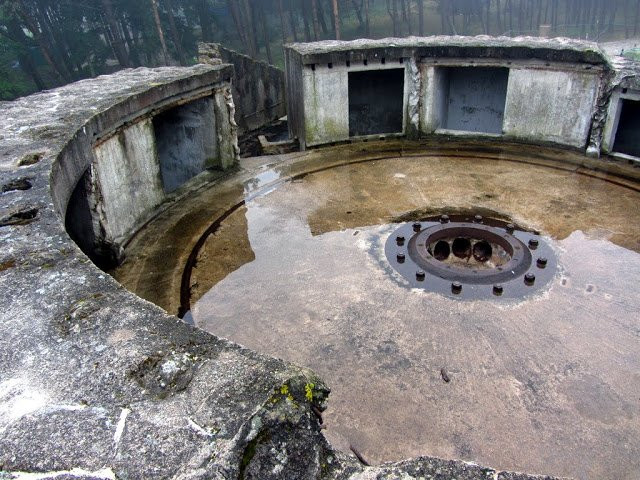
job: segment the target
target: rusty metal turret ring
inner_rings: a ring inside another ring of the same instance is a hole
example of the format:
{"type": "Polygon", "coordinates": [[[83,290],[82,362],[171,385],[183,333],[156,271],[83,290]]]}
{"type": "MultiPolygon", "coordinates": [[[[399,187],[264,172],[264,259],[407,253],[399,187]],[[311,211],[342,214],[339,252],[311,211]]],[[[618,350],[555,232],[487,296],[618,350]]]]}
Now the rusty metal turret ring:
{"type": "Polygon", "coordinates": [[[387,240],[384,251],[391,266],[407,280],[412,287],[433,291],[460,298],[524,297],[550,282],[557,270],[557,261],[553,249],[537,232],[532,232],[503,221],[492,219],[484,219],[478,215],[473,218],[462,217],[451,218],[446,215],[400,226],[387,240]]]}

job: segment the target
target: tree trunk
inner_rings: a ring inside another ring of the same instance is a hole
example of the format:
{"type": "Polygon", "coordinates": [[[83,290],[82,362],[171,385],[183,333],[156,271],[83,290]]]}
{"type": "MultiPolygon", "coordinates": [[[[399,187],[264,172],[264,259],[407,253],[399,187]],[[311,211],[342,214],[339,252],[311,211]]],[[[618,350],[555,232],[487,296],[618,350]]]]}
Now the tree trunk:
{"type": "Polygon", "coordinates": [[[303,21],[305,37],[306,42],[311,42],[311,31],[310,27],[309,14],[307,6],[307,0],[301,0],[301,9],[303,21]]]}
{"type": "Polygon", "coordinates": [[[503,33],[504,29],[503,28],[501,14],[501,0],[496,0],[496,22],[498,33],[499,35],[503,33]]]}
{"type": "Polygon", "coordinates": [[[340,40],[341,36],[340,31],[340,20],[337,0],[332,0],[333,13],[334,21],[334,28],[336,40],[340,40]]]}
{"type": "Polygon", "coordinates": [[[202,40],[206,42],[212,41],[213,35],[210,19],[207,10],[207,0],[197,0],[197,11],[199,19],[202,32],[202,40]]]}
{"type": "Polygon", "coordinates": [[[18,56],[20,66],[23,71],[28,77],[32,79],[38,90],[45,90],[46,86],[43,80],[30,57],[26,54],[22,54],[18,56]]]}
{"type": "Polygon", "coordinates": [[[360,5],[358,5],[358,0],[351,0],[357,18],[359,23],[360,28],[364,28],[364,20],[361,9],[360,5]]]}
{"type": "Polygon", "coordinates": [[[400,0],[401,2],[403,18],[407,26],[407,30],[410,37],[412,34],[412,28],[410,14],[407,3],[407,0],[400,0]]]}
{"type": "Polygon", "coordinates": [[[134,66],[141,66],[141,62],[134,43],[130,32],[127,24],[124,19],[120,19],[120,23],[124,38],[128,47],[130,60],[131,60],[134,66]]]}
{"type": "Polygon", "coordinates": [[[397,8],[396,0],[387,0],[387,10],[392,20],[393,37],[399,37],[398,29],[397,8]]]}
{"type": "Polygon", "coordinates": [[[72,81],[71,75],[64,67],[61,63],[56,61],[54,53],[50,49],[48,44],[43,38],[42,33],[39,29],[35,20],[28,12],[26,9],[19,7],[17,11],[20,18],[24,23],[26,27],[32,34],[34,39],[41,51],[46,61],[62,83],[67,83],[72,81]]]}
{"type": "Polygon", "coordinates": [[[417,0],[418,14],[418,31],[420,37],[424,36],[424,0],[417,0]]]}
{"type": "Polygon", "coordinates": [[[182,42],[179,31],[176,24],[174,15],[173,11],[173,7],[172,0],[165,0],[166,4],[170,30],[174,45],[175,45],[179,60],[181,65],[185,66],[187,62],[186,56],[182,44],[182,42]]]}
{"type": "Polygon", "coordinates": [[[165,63],[165,65],[169,66],[169,56],[161,23],[159,15],[158,10],[157,0],[151,0],[152,10],[155,24],[161,45],[165,63]]]}
{"type": "MultiPolygon", "coordinates": [[[[247,26],[247,31],[251,40],[252,47],[253,51],[253,56],[257,58],[257,57],[260,52],[260,48],[258,40],[258,36],[257,21],[255,13],[256,11],[253,7],[253,0],[243,0],[242,5],[243,3],[245,14],[245,18],[247,26]]],[[[262,1],[264,0],[257,0],[262,1]]]]}
{"type": "Polygon", "coordinates": [[[261,27],[263,35],[263,44],[264,42],[268,62],[271,66],[273,64],[273,60],[270,45],[270,38],[267,26],[266,15],[263,4],[259,2],[260,8],[260,19],[261,27]]]}
{"type": "Polygon", "coordinates": [[[609,21],[607,29],[607,32],[612,33],[614,33],[616,16],[617,16],[617,11],[619,6],[617,1],[616,0],[613,4],[612,10],[610,13],[609,21]]]}
{"type": "Polygon", "coordinates": [[[318,0],[317,4],[318,10],[318,14],[321,30],[323,34],[326,38],[329,32],[325,18],[325,13],[322,0],[318,0]]]}
{"type": "Polygon", "coordinates": [[[61,33],[63,29],[62,30],[60,21],[54,27],[54,16],[51,9],[42,9],[38,7],[36,10],[40,20],[39,24],[44,27],[43,29],[44,33],[49,40],[49,44],[58,59],[64,63],[65,68],[73,79],[77,79],[77,74],[82,70],[78,66],[74,66],[72,61],[70,52],[71,50],[65,41],[61,33]]]}
{"type": "Polygon", "coordinates": [[[634,18],[634,35],[637,35],[638,31],[638,23],[640,16],[640,1],[636,1],[636,6],[634,18]]]}
{"type": "Polygon", "coordinates": [[[228,9],[231,13],[232,18],[240,41],[242,44],[243,50],[248,56],[250,53],[250,51],[246,35],[240,16],[241,16],[238,5],[235,0],[227,0],[228,9]]]}
{"type": "Polygon", "coordinates": [[[293,0],[289,0],[289,19],[291,30],[293,36],[294,42],[298,42],[298,37],[296,25],[295,14],[294,9],[293,0]]]}
{"type": "Polygon", "coordinates": [[[287,42],[287,37],[286,24],[284,12],[283,0],[278,0],[278,5],[281,27],[282,43],[283,47],[287,42]]]}
{"type": "Polygon", "coordinates": [[[365,36],[370,37],[370,26],[369,5],[369,0],[364,0],[364,4],[365,22],[365,36]]]}
{"type": "Polygon", "coordinates": [[[319,26],[318,12],[317,1],[319,0],[311,0],[312,14],[313,27],[314,39],[316,41],[318,41],[320,37],[319,34],[320,27],[319,26]]]}
{"type": "Polygon", "coordinates": [[[118,28],[116,19],[114,14],[111,0],[102,0],[102,3],[107,22],[113,38],[113,46],[117,59],[121,66],[125,67],[125,68],[130,66],[130,62],[128,56],[122,37],[118,28]]]}

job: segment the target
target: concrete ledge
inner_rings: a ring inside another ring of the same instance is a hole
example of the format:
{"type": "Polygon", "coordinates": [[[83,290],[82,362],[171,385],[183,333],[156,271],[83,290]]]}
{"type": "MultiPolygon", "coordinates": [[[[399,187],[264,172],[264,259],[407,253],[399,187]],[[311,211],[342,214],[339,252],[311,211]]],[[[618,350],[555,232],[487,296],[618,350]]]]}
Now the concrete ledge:
{"type": "Polygon", "coordinates": [[[64,214],[71,193],[90,160],[85,147],[126,120],[167,101],[215,84],[230,74],[230,69],[199,66],[189,68],[137,69],[86,81],[0,105],[0,245],[0,479],[227,478],[417,478],[534,478],[520,475],[504,474],[468,463],[425,458],[375,468],[362,466],[356,459],[333,451],[324,439],[314,409],[322,409],[329,393],[322,380],[309,371],[256,353],[193,328],[155,306],[133,295],[91,263],[64,231],[64,214]]]}

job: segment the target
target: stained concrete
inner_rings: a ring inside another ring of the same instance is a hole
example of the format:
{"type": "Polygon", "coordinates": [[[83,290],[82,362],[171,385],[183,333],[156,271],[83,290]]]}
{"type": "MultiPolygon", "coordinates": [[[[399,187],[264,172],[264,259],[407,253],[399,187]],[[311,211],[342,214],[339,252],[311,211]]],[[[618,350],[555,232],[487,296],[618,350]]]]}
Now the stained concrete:
{"type": "MultiPolygon", "coordinates": [[[[638,469],[638,362],[636,309],[640,298],[626,283],[640,267],[638,195],[635,168],[608,161],[594,161],[567,151],[481,143],[421,144],[387,142],[356,145],[273,158],[244,160],[238,177],[224,181],[176,206],[131,245],[132,261],[115,274],[130,288],[145,289],[145,276],[179,238],[178,226],[194,210],[225,218],[201,248],[191,279],[193,318],[202,327],[265,352],[311,366],[326,378],[333,391],[325,417],[328,438],[347,453],[351,444],[369,461],[378,462],[425,454],[473,461],[509,469],[585,478],[633,478],[638,469]],[[541,230],[555,246],[563,268],[548,290],[520,302],[457,302],[437,295],[408,290],[386,265],[381,246],[394,227],[388,222],[407,221],[443,211],[479,211],[541,230]],[[174,232],[155,246],[164,228],[174,232]],[[451,382],[442,382],[441,369],[447,370],[451,382]],[[248,203],[234,210],[239,197],[248,203]]],[[[177,309],[166,289],[152,300],[177,309]]],[[[172,249],[181,257],[193,247],[195,237],[172,249]]],[[[180,267],[164,274],[181,277],[180,267]]]]}
{"type": "Polygon", "coordinates": [[[588,72],[543,71],[527,69],[511,69],[505,111],[504,133],[508,136],[526,139],[534,138],[540,141],[564,144],[580,148],[586,148],[599,86],[598,78],[588,72]]]}
{"type": "Polygon", "coordinates": [[[448,67],[443,73],[447,85],[443,87],[445,97],[446,109],[444,129],[488,133],[502,134],[509,70],[505,68],[459,67],[448,67]]]}
{"type": "MultiPolygon", "coordinates": [[[[515,478],[510,474],[458,461],[424,457],[372,468],[330,446],[323,437],[317,411],[324,409],[329,392],[323,380],[307,369],[263,355],[194,328],[130,292],[92,264],[64,230],[65,210],[78,182],[92,164],[92,148],[141,116],[167,108],[222,86],[222,91],[215,98],[227,120],[216,118],[229,160],[234,158],[232,106],[225,83],[233,71],[224,65],[215,68],[205,67],[122,70],[115,75],[88,80],[0,105],[0,185],[0,369],[0,478],[84,479],[145,478],[246,478],[266,479],[439,477],[444,478],[515,478]]],[[[207,171],[191,181],[202,188],[208,181],[226,182],[207,171]]],[[[238,177],[261,183],[257,171],[240,173],[238,177]]],[[[194,235],[202,224],[181,217],[194,235]]],[[[274,176],[264,170],[263,183],[274,176]]],[[[165,250],[165,261],[171,258],[172,250],[165,250]]]]}
{"type": "Polygon", "coordinates": [[[235,119],[241,134],[258,129],[286,115],[285,84],[285,78],[284,71],[273,66],[215,43],[199,43],[198,48],[199,63],[214,65],[224,63],[233,65],[236,74],[232,86],[236,107],[235,119]]]}
{"type": "Polygon", "coordinates": [[[160,165],[157,158],[154,129],[151,120],[144,120],[133,125],[100,145],[94,149],[95,161],[93,165],[92,181],[96,184],[93,191],[98,190],[102,200],[99,205],[100,213],[106,220],[102,222],[106,237],[115,241],[119,241],[145,218],[151,210],[160,204],[164,197],[163,184],[160,173],[160,165]]]}
{"type": "Polygon", "coordinates": [[[608,103],[607,89],[615,68],[596,44],[562,39],[487,37],[436,37],[389,38],[376,40],[332,41],[288,45],[285,49],[290,136],[299,140],[302,148],[343,141],[348,138],[348,112],[346,106],[349,101],[347,78],[349,72],[384,69],[401,62],[406,65],[403,127],[402,134],[410,138],[450,133],[445,130],[480,132],[520,139],[528,142],[560,144],[586,149],[589,142],[599,152],[602,132],[590,130],[592,118],[602,122],[608,103]],[[485,68],[509,69],[509,78],[505,99],[505,77],[483,78],[485,68]],[[455,68],[478,68],[465,71],[469,75],[457,75],[455,68]]]}
{"type": "Polygon", "coordinates": [[[153,163],[159,164],[164,192],[169,193],[174,191],[188,180],[207,169],[219,166],[217,134],[215,122],[215,106],[212,98],[204,98],[166,111],[155,117],[153,121],[158,161],[153,163]]]}

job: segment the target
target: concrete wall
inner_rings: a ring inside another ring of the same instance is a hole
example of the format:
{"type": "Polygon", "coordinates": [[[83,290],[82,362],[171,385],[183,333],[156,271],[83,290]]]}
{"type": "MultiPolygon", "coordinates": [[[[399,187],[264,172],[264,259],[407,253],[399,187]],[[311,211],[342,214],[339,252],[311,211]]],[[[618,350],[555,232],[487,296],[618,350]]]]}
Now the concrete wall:
{"type": "Polygon", "coordinates": [[[239,128],[240,134],[257,129],[269,123],[286,115],[285,76],[284,71],[266,63],[223,47],[219,44],[209,43],[200,43],[199,48],[199,62],[206,64],[233,64],[235,71],[235,76],[233,80],[233,96],[236,107],[235,120],[239,128]]]}
{"type": "Polygon", "coordinates": [[[502,130],[508,79],[509,73],[508,69],[491,67],[450,67],[444,69],[444,76],[448,85],[446,96],[446,116],[445,129],[464,131],[501,134],[502,130]]]}
{"type": "MultiPolygon", "coordinates": [[[[216,74],[217,83],[198,90],[176,95],[130,115],[124,115],[116,127],[97,126],[98,131],[90,139],[70,145],[66,164],[81,167],[87,158],[92,159],[80,175],[80,181],[74,186],[66,212],[67,229],[78,245],[101,267],[110,268],[122,258],[123,246],[141,225],[149,219],[170,193],[194,176],[208,168],[229,169],[238,159],[237,130],[233,121],[234,109],[229,80],[233,72],[230,66],[221,66],[216,74]]],[[[79,175],[68,172],[69,177],[79,175]]]]}
{"type": "Polygon", "coordinates": [[[291,112],[296,112],[289,118],[289,127],[292,138],[298,138],[302,148],[336,142],[345,141],[350,138],[349,111],[349,73],[398,69],[404,70],[404,85],[402,91],[402,128],[400,133],[406,133],[411,120],[410,103],[411,93],[418,90],[416,79],[408,68],[409,62],[389,59],[374,59],[364,64],[322,64],[301,66],[300,73],[301,78],[290,95],[298,99],[299,105],[293,100],[288,103],[291,112]]]}
{"type": "Polygon", "coordinates": [[[508,136],[526,140],[557,143],[585,149],[595,109],[595,103],[600,83],[598,74],[578,71],[557,71],[521,68],[510,72],[504,123],[504,133],[508,136]]]}
{"type": "Polygon", "coordinates": [[[290,134],[298,138],[302,148],[349,140],[349,111],[348,73],[359,68],[374,69],[387,68],[401,57],[407,67],[405,78],[405,112],[403,135],[420,136],[452,132],[498,135],[534,143],[551,143],[586,149],[593,118],[600,107],[597,103],[604,77],[601,73],[609,68],[604,56],[595,45],[577,42],[573,44],[551,40],[429,37],[417,39],[360,40],[351,42],[322,42],[287,46],[286,53],[290,134]]]}
{"type": "Polygon", "coordinates": [[[164,191],[169,193],[175,190],[186,181],[200,173],[206,168],[214,167],[219,165],[214,103],[213,98],[204,98],[162,113],[153,119],[160,170],[164,191]]]}
{"type": "Polygon", "coordinates": [[[127,233],[144,219],[148,211],[162,202],[164,195],[155,145],[155,137],[152,121],[148,119],[131,126],[94,149],[95,160],[93,164],[93,180],[100,197],[99,205],[105,236],[115,243],[121,242],[127,233]]]}
{"type": "Polygon", "coordinates": [[[335,66],[331,68],[326,65],[316,65],[312,67],[305,67],[302,73],[302,87],[304,94],[302,99],[304,111],[304,137],[306,146],[311,146],[340,141],[348,140],[349,134],[348,68],[342,66],[335,66]]]}
{"type": "MultiPolygon", "coordinates": [[[[608,110],[607,118],[604,129],[602,146],[602,150],[607,153],[625,153],[616,151],[615,146],[616,139],[619,129],[623,103],[623,100],[640,101],[640,91],[638,90],[624,88],[618,87],[612,92],[608,110]]],[[[637,135],[640,140],[640,131],[638,131],[637,135]]]]}

